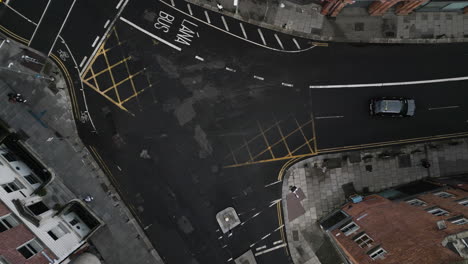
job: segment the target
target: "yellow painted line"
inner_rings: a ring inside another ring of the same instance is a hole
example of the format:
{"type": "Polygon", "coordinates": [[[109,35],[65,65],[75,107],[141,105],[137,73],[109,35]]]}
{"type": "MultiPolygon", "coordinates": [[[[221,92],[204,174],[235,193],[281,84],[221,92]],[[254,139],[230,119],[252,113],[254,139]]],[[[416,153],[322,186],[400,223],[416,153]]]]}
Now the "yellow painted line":
{"type": "Polygon", "coordinates": [[[271,153],[269,154],[273,157],[271,158],[275,158],[275,156],[270,145],[262,128],[259,122],[257,120],[257,124],[260,131],[263,137],[265,143],[267,147],[267,150],[271,153]]]}
{"type": "Polygon", "coordinates": [[[109,71],[109,70],[114,68],[119,65],[125,62],[130,59],[131,59],[131,56],[127,57],[122,60],[99,72],[94,74],[92,68],[89,69],[92,71],[92,76],[87,78],[86,81],[89,81],[90,79],[94,79],[104,73],[109,71]]]}
{"type": "Polygon", "coordinates": [[[86,81],[82,81],[98,93],[103,96],[108,100],[121,109],[131,114],[131,112],[129,111],[124,107],[113,99],[107,95],[98,90],[95,86],[86,81]]]}
{"type": "Polygon", "coordinates": [[[141,93],[145,91],[143,90],[141,90],[136,93],[132,95],[125,99],[126,100],[121,101],[121,105],[122,105],[133,98],[137,96],[141,93]]]}
{"type": "Polygon", "coordinates": [[[305,141],[308,146],[311,153],[315,153],[314,152],[310,144],[310,141],[312,140],[307,139],[307,138],[304,133],[302,129],[301,127],[300,129],[300,125],[296,118],[294,118],[297,125],[298,126],[301,133],[305,141]]]}
{"type": "Polygon", "coordinates": [[[26,39],[16,34],[4,27],[5,26],[0,25],[0,30],[4,32],[4,33],[8,35],[12,38],[17,40],[27,45],[29,45],[29,40],[26,39]]]}

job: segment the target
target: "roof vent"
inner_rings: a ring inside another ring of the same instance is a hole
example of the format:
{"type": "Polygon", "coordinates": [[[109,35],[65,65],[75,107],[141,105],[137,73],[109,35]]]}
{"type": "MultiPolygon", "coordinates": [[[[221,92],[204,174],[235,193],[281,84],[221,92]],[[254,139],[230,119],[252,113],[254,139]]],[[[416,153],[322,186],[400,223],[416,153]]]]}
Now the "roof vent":
{"type": "Polygon", "coordinates": [[[441,221],[437,221],[437,225],[439,230],[442,230],[447,228],[447,227],[444,220],[439,220],[441,221]]]}

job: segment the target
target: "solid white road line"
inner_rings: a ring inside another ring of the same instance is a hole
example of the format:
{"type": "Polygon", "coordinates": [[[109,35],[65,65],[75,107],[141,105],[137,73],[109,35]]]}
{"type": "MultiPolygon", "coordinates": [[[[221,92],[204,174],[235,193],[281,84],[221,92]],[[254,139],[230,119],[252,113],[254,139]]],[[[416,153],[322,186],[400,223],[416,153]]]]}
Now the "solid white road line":
{"type": "Polygon", "coordinates": [[[295,38],[293,38],[293,41],[298,49],[302,49],[301,48],[299,44],[295,38]]]}
{"type": "Polygon", "coordinates": [[[264,240],[265,239],[271,235],[271,234],[272,233],[268,234],[261,238],[260,240],[264,240]]]}
{"type": "Polygon", "coordinates": [[[7,1],[6,3],[5,1],[5,6],[6,6],[11,10],[22,17],[23,18],[27,20],[29,22],[37,26],[37,23],[36,23],[23,15],[16,10],[10,6],[8,4],[9,1],[7,1]]]}
{"type": "Polygon", "coordinates": [[[263,43],[263,45],[267,46],[265,39],[261,30],[259,29],[261,28],[258,28],[258,32],[260,36],[263,43]]]}
{"type": "Polygon", "coordinates": [[[281,82],[283,83],[281,83],[283,86],[292,87],[295,85],[288,83],[281,82]]]}
{"type": "Polygon", "coordinates": [[[48,53],[48,57],[52,51],[59,36],[60,35],[63,28],[66,23],[71,12],[76,2],[76,0],[74,0],[61,26],[58,33],[57,34],[55,39],[48,53]]]}
{"type": "Polygon", "coordinates": [[[243,33],[245,39],[248,39],[247,35],[242,23],[238,23],[240,24],[240,27],[243,33]]]}
{"type": "Polygon", "coordinates": [[[258,256],[275,250],[286,246],[288,244],[284,243],[279,245],[268,249],[254,254],[256,255],[254,256],[258,256]]]}
{"type": "Polygon", "coordinates": [[[187,6],[190,16],[193,16],[193,13],[191,7],[189,3],[187,3],[187,6]]]}
{"type": "Polygon", "coordinates": [[[79,66],[80,67],[82,67],[87,58],[87,56],[85,56],[82,60],[79,66]]]}
{"type": "Polygon", "coordinates": [[[232,72],[236,72],[236,70],[228,67],[224,68],[228,71],[232,72]]]}
{"type": "Polygon", "coordinates": [[[225,16],[221,16],[221,18],[225,27],[226,31],[229,31],[229,28],[224,17],[225,16]]]}
{"type": "Polygon", "coordinates": [[[181,51],[181,48],[159,37],[140,27],[126,19],[122,17],[119,19],[131,26],[144,33],[161,42],[179,51],[181,51]]]}
{"type": "Polygon", "coordinates": [[[277,34],[275,33],[274,35],[282,50],[283,49],[284,51],[284,48],[282,43],[277,34]]]}
{"type": "Polygon", "coordinates": [[[264,79],[264,77],[258,76],[256,75],[252,76],[256,79],[263,81],[264,79]]]}
{"type": "Polygon", "coordinates": [[[278,241],[273,242],[273,245],[275,245],[279,244],[283,242],[282,240],[278,240],[278,241]]]}
{"type": "Polygon", "coordinates": [[[195,56],[196,59],[202,61],[203,61],[205,60],[201,57],[197,55],[198,56],[195,56]]]}
{"type": "Polygon", "coordinates": [[[104,25],[104,28],[107,28],[108,24],[109,26],[110,20],[111,19],[108,19],[104,25]]]}
{"type": "Polygon", "coordinates": [[[319,117],[315,117],[315,119],[333,119],[338,118],[342,118],[345,116],[317,116],[319,117]]]}
{"type": "Polygon", "coordinates": [[[436,110],[449,109],[458,108],[461,106],[447,106],[443,107],[438,107],[428,108],[428,110],[436,110]]]}
{"type": "Polygon", "coordinates": [[[271,207],[282,201],[282,199],[278,199],[273,201],[272,201],[269,206],[270,207],[271,207]]]}
{"type": "Polygon", "coordinates": [[[206,10],[204,11],[206,18],[207,21],[210,25],[211,23],[211,21],[207,11],[206,10]]]}
{"type": "Polygon", "coordinates": [[[94,47],[95,47],[95,46],[100,38],[98,35],[94,41],[91,46],[94,47]]]}
{"type": "Polygon", "coordinates": [[[51,0],[48,0],[48,2],[45,8],[45,10],[44,10],[38,23],[29,41],[29,44],[31,44],[34,37],[37,31],[37,29],[38,29],[45,14],[50,4],[51,0]]]}
{"type": "Polygon", "coordinates": [[[379,83],[357,84],[332,85],[310,85],[309,88],[351,88],[368,87],[389,86],[413,85],[421,84],[434,83],[448,82],[461,81],[468,80],[468,75],[463,77],[445,78],[441,79],[437,79],[425,80],[417,81],[399,82],[379,83]]]}
{"type": "Polygon", "coordinates": [[[122,4],[124,0],[120,0],[116,6],[115,9],[119,9],[122,4]]]}
{"type": "Polygon", "coordinates": [[[281,182],[283,181],[279,180],[275,182],[273,182],[271,183],[264,186],[264,187],[268,187],[276,184],[281,182]]]}

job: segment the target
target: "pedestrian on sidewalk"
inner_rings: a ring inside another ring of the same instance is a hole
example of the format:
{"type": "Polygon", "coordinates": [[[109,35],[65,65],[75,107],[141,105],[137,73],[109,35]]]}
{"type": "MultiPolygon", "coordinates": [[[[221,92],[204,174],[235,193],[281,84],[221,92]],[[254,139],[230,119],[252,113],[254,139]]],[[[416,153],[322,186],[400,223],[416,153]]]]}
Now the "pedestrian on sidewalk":
{"type": "Polygon", "coordinates": [[[216,0],[218,11],[222,12],[223,11],[223,7],[218,0],[217,2],[216,0]]]}
{"type": "Polygon", "coordinates": [[[84,201],[88,203],[92,202],[94,199],[95,198],[89,195],[88,195],[84,198],[83,199],[84,201]]]}

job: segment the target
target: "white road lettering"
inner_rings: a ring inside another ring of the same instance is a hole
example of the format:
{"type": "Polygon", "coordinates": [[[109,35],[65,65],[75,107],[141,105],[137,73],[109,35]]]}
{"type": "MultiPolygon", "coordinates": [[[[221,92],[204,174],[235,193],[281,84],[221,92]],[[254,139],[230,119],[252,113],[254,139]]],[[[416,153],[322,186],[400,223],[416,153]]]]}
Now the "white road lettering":
{"type": "Polygon", "coordinates": [[[176,38],[174,41],[185,45],[190,46],[195,34],[195,32],[186,25],[185,24],[186,22],[197,27],[199,26],[189,21],[184,19],[181,24],[181,27],[179,28],[179,32],[176,36],[176,38]]]}
{"type": "Polygon", "coordinates": [[[155,28],[158,29],[162,30],[164,33],[168,33],[170,29],[170,27],[175,18],[175,17],[163,11],[160,11],[158,16],[157,21],[154,25],[155,28]]]}

